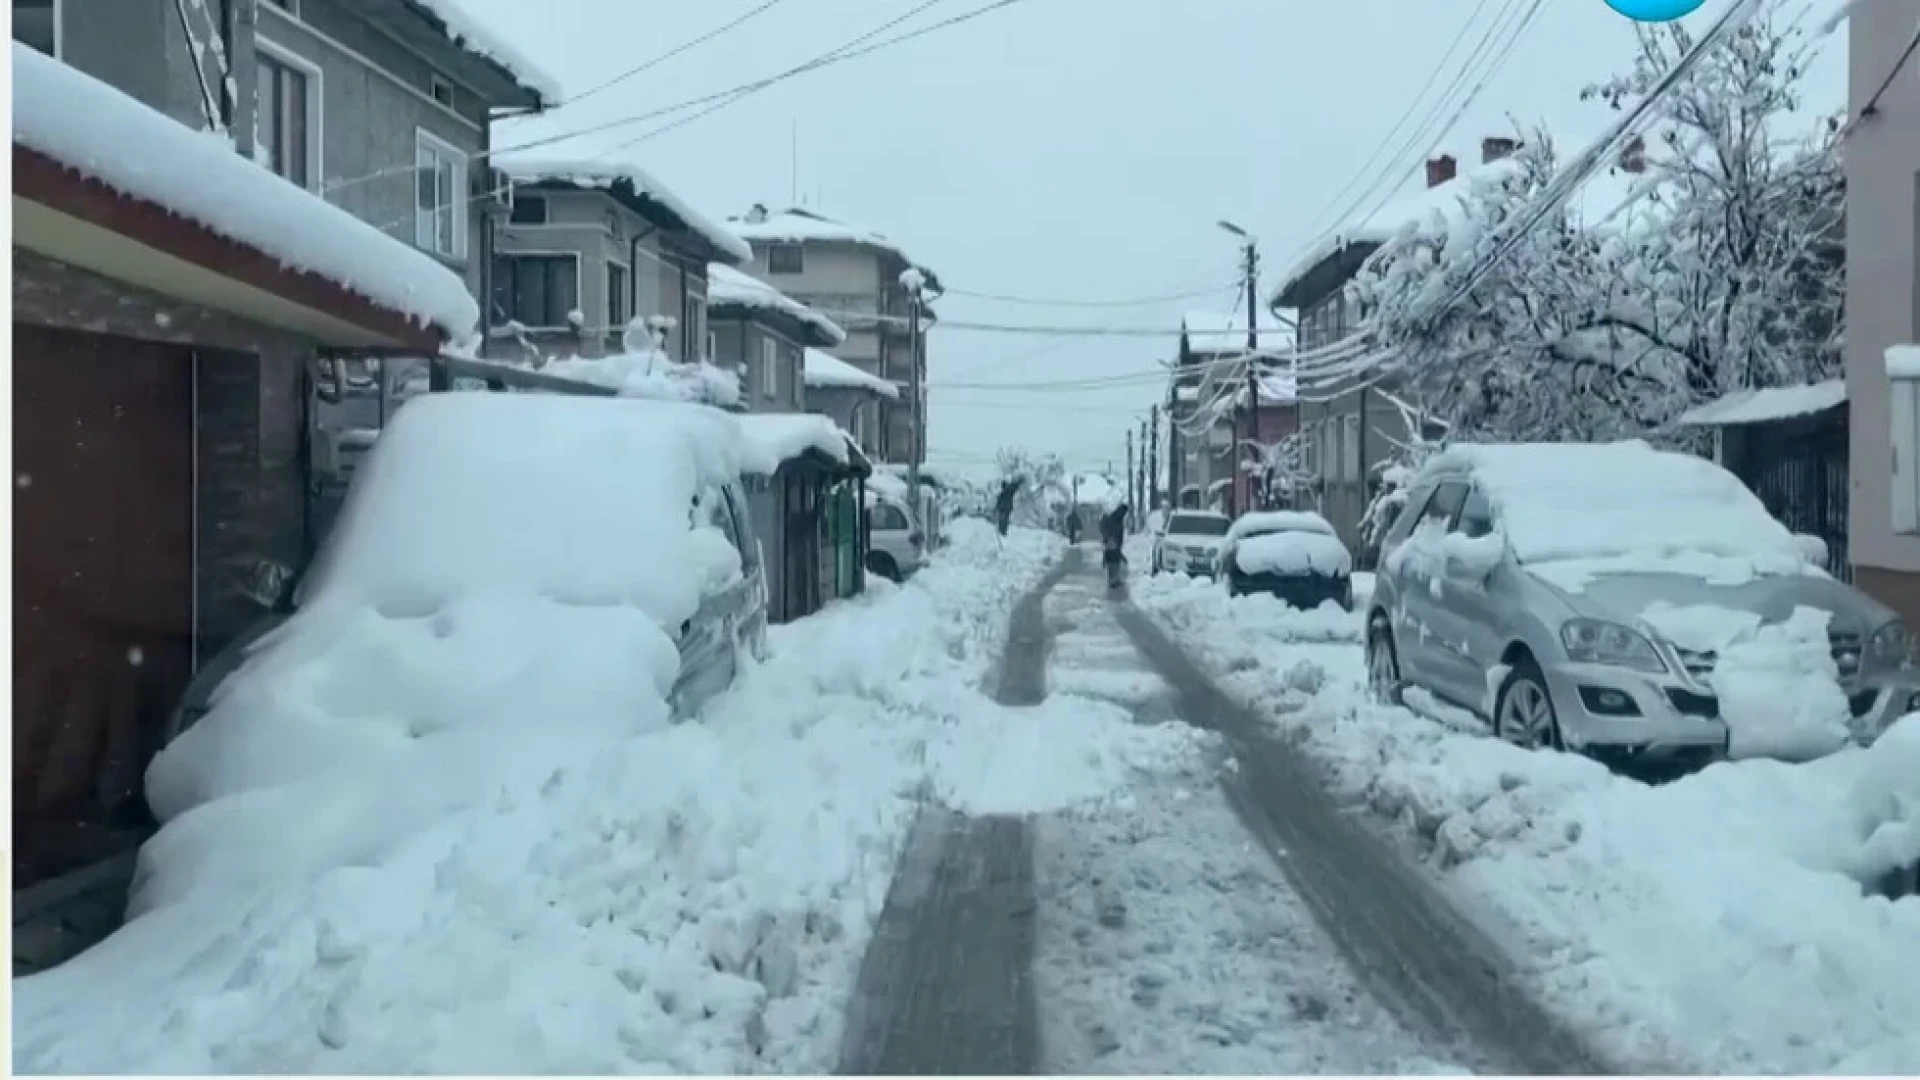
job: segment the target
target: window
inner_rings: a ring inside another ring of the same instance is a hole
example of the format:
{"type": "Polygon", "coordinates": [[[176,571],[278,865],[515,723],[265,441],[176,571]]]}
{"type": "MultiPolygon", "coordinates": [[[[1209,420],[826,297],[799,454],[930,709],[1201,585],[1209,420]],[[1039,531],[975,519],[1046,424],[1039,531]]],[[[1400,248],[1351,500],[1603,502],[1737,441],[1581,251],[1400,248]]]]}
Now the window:
{"type": "Polygon", "coordinates": [[[60,17],[62,5],[58,0],[13,0],[13,39],[56,59],[60,56],[60,17]]]}
{"type": "Polygon", "coordinates": [[[549,202],[544,196],[525,195],[516,192],[513,197],[508,222],[515,225],[543,225],[549,222],[549,202]]]}
{"type": "Polygon", "coordinates": [[[705,324],[705,301],[703,297],[689,294],[686,298],[684,315],[682,325],[685,336],[683,340],[683,360],[695,359],[692,353],[699,345],[706,344],[708,337],[705,324]]]}
{"type": "Polygon", "coordinates": [[[804,272],[803,245],[790,243],[781,243],[768,246],[768,271],[773,274],[800,274],[804,272]]]}
{"type": "Polygon", "coordinates": [[[1469,538],[1480,538],[1491,534],[1494,528],[1494,514],[1490,502],[1480,490],[1472,489],[1465,498],[1455,529],[1469,538]]]}
{"type": "Polygon", "coordinates": [[[1443,530],[1447,529],[1464,501],[1468,490],[1465,484],[1457,482],[1447,482],[1438,486],[1429,500],[1415,528],[1421,528],[1431,524],[1443,530]]]}
{"type": "Polygon", "coordinates": [[[1362,454],[1360,417],[1351,414],[1341,417],[1343,482],[1358,483],[1361,477],[1361,458],[1362,454]]]}
{"type": "Polygon", "coordinates": [[[467,254],[468,156],[425,131],[416,131],[416,246],[447,259],[464,259],[467,254]]]}
{"type": "Polygon", "coordinates": [[[579,263],[575,255],[506,255],[496,261],[493,284],[493,303],[497,311],[509,319],[531,328],[556,328],[568,325],[568,314],[578,306],[579,263]]]}
{"type": "Polygon", "coordinates": [[[302,187],[317,190],[320,112],[319,70],[262,39],[257,39],[256,66],[256,154],[272,172],[302,187]]]}
{"type": "Polygon", "coordinates": [[[761,340],[761,390],[763,395],[770,398],[777,398],[780,392],[778,367],[779,359],[778,343],[769,337],[761,340]]]}
{"type": "Polygon", "coordinates": [[[452,84],[447,80],[437,75],[429,75],[429,89],[430,95],[435,102],[449,109],[454,108],[454,90],[452,84]]]}
{"type": "Polygon", "coordinates": [[[606,311],[609,330],[619,331],[624,330],[631,318],[630,305],[631,293],[628,267],[610,262],[606,266],[607,284],[606,311]]]}
{"type": "Polygon", "coordinates": [[[902,509],[886,502],[875,502],[872,511],[871,527],[876,530],[891,531],[906,531],[910,528],[908,520],[902,509]]]}
{"type": "Polygon", "coordinates": [[[264,0],[267,4],[276,7],[293,15],[298,16],[300,9],[299,0],[264,0]]]}

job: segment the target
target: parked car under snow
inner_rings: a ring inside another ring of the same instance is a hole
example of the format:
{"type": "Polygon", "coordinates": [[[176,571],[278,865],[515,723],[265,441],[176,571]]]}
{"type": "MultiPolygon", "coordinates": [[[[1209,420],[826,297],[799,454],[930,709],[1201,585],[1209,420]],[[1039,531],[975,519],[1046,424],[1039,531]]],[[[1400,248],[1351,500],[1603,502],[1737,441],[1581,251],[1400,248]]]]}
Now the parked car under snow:
{"type": "Polygon", "coordinates": [[[1920,703],[1911,636],[1890,610],[1824,572],[1806,543],[1788,532],[1733,475],[1704,458],[1658,451],[1638,441],[1609,444],[1467,445],[1446,450],[1423,469],[1386,539],[1366,626],[1370,686],[1385,701],[1413,688],[1492,723],[1495,734],[1523,747],[1564,747],[1617,758],[1813,757],[1875,734],[1920,703]]]}
{"type": "Polygon", "coordinates": [[[1352,557],[1330,524],[1318,514],[1300,510],[1247,513],[1234,521],[1221,546],[1217,572],[1231,596],[1266,592],[1294,607],[1310,610],[1330,601],[1350,610],[1353,606],[1352,557]]]}

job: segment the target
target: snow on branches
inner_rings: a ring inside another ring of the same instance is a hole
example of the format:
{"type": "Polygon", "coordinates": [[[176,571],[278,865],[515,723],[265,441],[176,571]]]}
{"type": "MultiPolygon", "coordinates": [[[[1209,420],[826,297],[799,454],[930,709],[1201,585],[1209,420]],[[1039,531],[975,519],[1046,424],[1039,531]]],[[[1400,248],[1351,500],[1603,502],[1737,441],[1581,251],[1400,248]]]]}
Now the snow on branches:
{"type": "MultiPolygon", "coordinates": [[[[1467,280],[1554,176],[1562,161],[1546,132],[1526,132],[1511,160],[1468,176],[1454,207],[1380,247],[1353,285],[1383,344],[1397,354],[1402,383],[1464,438],[1595,440],[1652,433],[1686,409],[1734,390],[1809,382],[1828,377],[1837,368],[1842,294],[1842,177],[1832,123],[1799,117],[1798,82],[1816,46],[1792,20],[1782,18],[1776,4],[1711,54],[1664,99],[1633,173],[1616,164],[1561,213],[1534,230],[1458,304],[1435,313],[1433,304],[1467,280]]],[[[1618,109],[1639,97],[1694,46],[1683,25],[1643,26],[1630,71],[1582,94],[1618,109]]]]}

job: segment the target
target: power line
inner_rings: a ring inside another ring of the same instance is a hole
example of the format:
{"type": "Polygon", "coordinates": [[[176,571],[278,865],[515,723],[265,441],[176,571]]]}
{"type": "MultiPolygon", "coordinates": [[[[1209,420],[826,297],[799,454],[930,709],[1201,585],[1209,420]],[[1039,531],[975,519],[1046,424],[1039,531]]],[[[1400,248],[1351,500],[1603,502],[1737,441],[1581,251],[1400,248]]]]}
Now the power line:
{"type": "Polygon", "coordinates": [[[641,74],[724,34],[777,6],[786,0],[765,0],[759,5],[730,21],[706,33],[696,37],[563,101],[562,105],[572,105],[641,74]]]}
{"type": "Polygon", "coordinates": [[[1073,307],[1102,308],[1146,306],[1215,295],[1223,288],[1238,288],[1240,283],[1236,281],[1203,289],[1138,298],[1101,300],[1067,299],[1045,299],[1006,294],[972,291],[950,287],[945,290],[948,295],[1004,303],[1045,307],[1073,307]]]}

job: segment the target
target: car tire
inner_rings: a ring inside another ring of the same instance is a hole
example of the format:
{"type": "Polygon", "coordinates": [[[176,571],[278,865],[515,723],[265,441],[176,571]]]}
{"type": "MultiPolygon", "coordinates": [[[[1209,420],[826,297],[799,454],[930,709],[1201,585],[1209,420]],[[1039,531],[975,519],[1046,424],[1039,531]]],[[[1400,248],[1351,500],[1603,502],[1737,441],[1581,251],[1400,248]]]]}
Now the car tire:
{"type": "Polygon", "coordinates": [[[1391,630],[1384,616],[1376,616],[1370,625],[1366,643],[1367,683],[1369,699],[1380,705],[1397,706],[1402,704],[1402,677],[1391,630]]]}
{"type": "Polygon", "coordinates": [[[892,556],[884,552],[870,552],[867,561],[867,571],[897,584],[901,583],[902,579],[898,565],[892,556]]]}
{"type": "Polygon", "coordinates": [[[1521,657],[1511,668],[1500,688],[1494,704],[1493,731],[1495,737],[1523,749],[1563,750],[1565,745],[1562,729],[1541,668],[1529,657],[1521,657]]]}

